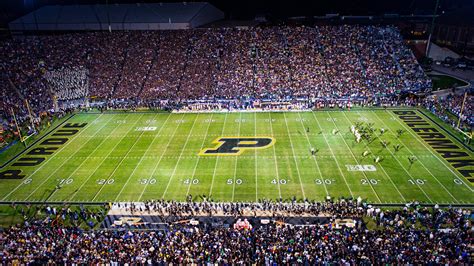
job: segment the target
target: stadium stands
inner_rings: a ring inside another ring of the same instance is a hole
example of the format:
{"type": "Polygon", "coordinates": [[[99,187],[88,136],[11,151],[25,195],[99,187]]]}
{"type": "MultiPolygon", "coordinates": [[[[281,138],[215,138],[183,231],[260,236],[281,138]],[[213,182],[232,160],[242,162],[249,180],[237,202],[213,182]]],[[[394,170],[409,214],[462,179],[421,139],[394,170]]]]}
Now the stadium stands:
{"type": "Polygon", "coordinates": [[[271,265],[277,264],[472,264],[470,253],[472,241],[471,211],[467,209],[450,208],[446,209],[426,208],[411,204],[402,209],[386,210],[350,201],[318,203],[306,203],[304,207],[269,202],[250,205],[238,203],[224,205],[220,203],[203,203],[198,205],[192,203],[157,202],[147,204],[147,208],[162,209],[169,213],[189,217],[186,212],[197,214],[200,209],[206,211],[226,208],[228,212],[237,214],[246,208],[298,213],[309,212],[330,218],[330,223],[301,226],[284,225],[285,216],[274,217],[269,224],[262,224],[252,229],[233,227],[169,223],[166,230],[138,230],[125,227],[118,230],[85,230],[76,226],[68,227],[58,226],[64,222],[91,221],[103,215],[81,211],[73,211],[67,208],[44,207],[41,212],[48,218],[40,220],[31,220],[0,233],[0,263],[5,264],[96,264],[100,263],[123,264],[253,264],[271,265]],[[374,224],[375,228],[367,228],[364,223],[358,222],[352,226],[334,227],[337,218],[364,219],[374,224]]]}
{"type": "MultiPolygon", "coordinates": [[[[344,98],[365,99],[382,96],[393,97],[401,91],[416,91],[429,89],[431,84],[411,53],[403,44],[402,38],[394,27],[346,26],[290,27],[273,27],[242,29],[201,29],[178,31],[91,33],[76,33],[53,36],[28,37],[22,40],[12,40],[1,44],[4,53],[9,55],[3,66],[22,96],[28,98],[29,90],[47,88],[43,73],[63,68],[84,68],[89,71],[89,95],[107,99],[138,98],[147,100],[168,99],[179,101],[202,99],[208,100],[247,97],[259,99],[293,99],[300,97],[307,99],[322,98],[344,98]]],[[[43,104],[46,109],[51,107],[51,101],[45,97],[43,104]]],[[[3,86],[10,90],[11,84],[6,82],[3,86]]]]}
{"type": "Polygon", "coordinates": [[[469,126],[474,126],[474,115],[473,111],[474,105],[474,97],[471,95],[467,96],[463,112],[461,115],[461,109],[464,95],[449,95],[440,99],[431,98],[426,100],[425,106],[432,112],[446,122],[454,126],[458,123],[457,118],[460,117],[462,122],[469,126]],[[453,114],[456,118],[456,120],[452,119],[453,114]]]}
{"type": "MultiPolygon", "coordinates": [[[[0,41],[0,147],[2,165],[2,194],[0,217],[0,264],[5,265],[99,265],[235,265],[333,265],[454,264],[473,265],[474,219],[472,200],[472,150],[468,140],[474,125],[474,97],[452,94],[442,97],[431,97],[432,83],[406,44],[399,28],[387,24],[389,20],[372,20],[374,16],[348,16],[327,13],[323,21],[313,17],[295,17],[285,23],[318,24],[309,26],[282,26],[263,14],[236,27],[208,25],[224,18],[224,13],[209,3],[184,2],[180,3],[154,3],[44,6],[9,23],[11,38],[0,41]],[[459,118],[465,138],[463,143],[453,130],[441,135],[442,125],[414,106],[424,107],[455,128],[459,118]],[[325,109],[319,120],[314,113],[289,111],[325,108],[350,108],[337,117],[325,109]],[[226,114],[184,114],[189,111],[209,111],[218,109],[226,114]],[[29,136],[39,132],[22,149],[20,132],[29,136]],[[381,107],[376,111],[365,106],[402,106],[394,113],[381,107]],[[427,144],[419,133],[439,135],[427,144]],[[419,117],[418,112],[438,126],[430,127],[419,117]],[[285,111],[272,118],[272,112],[257,114],[260,110],[285,111]],[[355,25],[360,20],[381,25],[355,25]],[[113,109],[113,115],[103,115],[106,109],[113,109]],[[223,155],[222,160],[206,155],[223,155]],[[162,111],[184,112],[170,115],[162,111]],[[407,122],[424,127],[406,126],[407,122]]],[[[411,13],[410,24],[421,15],[411,13]]],[[[24,1],[24,6],[35,5],[34,1],[24,1]]],[[[405,16],[386,13],[386,18],[405,16]]]]}
{"type": "MultiPolygon", "coordinates": [[[[305,109],[317,107],[338,106],[338,101],[360,103],[366,105],[391,104],[424,105],[431,111],[451,123],[445,111],[460,117],[461,96],[421,100],[398,97],[402,93],[424,92],[431,90],[431,83],[404,42],[398,30],[391,26],[342,26],[179,29],[172,31],[107,31],[30,36],[0,42],[0,106],[3,111],[1,121],[0,148],[19,138],[9,110],[15,111],[20,125],[26,130],[32,130],[24,100],[28,100],[33,111],[35,128],[49,124],[53,118],[70,112],[70,103],[101,102],[100,108],[120,108],[133,109],[138,106],[168,109],[183,109],[189,103],[200,101],[200,108],[244,108],[257,101],[294,102],[293,108],[305,109]],[[60,102],[60,108],[55,108],[56,99],[60,102]]],[[[42,209],[46,219],[28,219],[22,224],[0,232],[0,263],[7,265],[30,264],[231,264],[472,264],[472,210],[452,208],[442,209],[409,204],[404,208],[385,210],[356,201],[301,202],[217,203],[204,201],[200,202],[153,201],[144,203],[116,203],[111,206],[132,215],[154,215],[166,221],[164,230],[126,226],[112,229],[97,229],[92,221],[101,220],[103,215],[47,206],[42,209]],[[215,226],[210,223],[198,225],[180,224],[175,221],[199,216],[214,219],[217,214],[235,218],[247,215],[258,217],[257,212],[264,212],[272,221],[249,229],[215,226]],[[325,217],[329,223],[297,226],[285,223],[287,216],[306,216],[325,217]],[[348,218],[356,221],[355,227],[335,226],[335,220],[348,218]],[[90,228],[79,227],[85,221],[90,228]]],[[[128,17],[127,21],[144,28],[136,18],[150,18],[150,11],[134,6],[129,12],[116,7],[118,16],[112,18],[113,28],[123,28],[115,21],[128,17]]],[[[98,13],[97,17],[72,16],[79,23],[70,27],[104,29],[103,11],[94,6],[82,6],[98,13]]],[[[188,21],[182,28],[190,28],[203,22],[193,8],[175,16],[172,21],[188,21]]],[[[59,14],[56,21],[40,21],[40,27],[58,27],[59,21],[73,11],[69,8],[63,10],[41,9],[37,13],[59,14]]],[[[471,96],[461,118],[468,125],[474,125],[471,96]]],[[[32,18],[27,16],[13,23],[17,30],[33,27],[32,18]]],[[[168,20],[161,17],[160,24],[168,20]]]]}
{"type": "MultiPolygon", "coordinates": [[[[298,108],[310,108],[316,106],[337,106],[339,101],[367,104],[397,103],[399,94],[403,92],[425,91],[431,89],[431,83],[418,64],[396,28],[388,26],[342,26],[230,28],[214,28],[168,31],[135,31],[67,33],[58,35],[40,35],[8,40],[0,43],[2,76],[0,105],[6,114],[11,107],[18,113],[20,122],[27,112],[23,99],[28,100],[34,113],[54,110],[53,98],[59,100],[60,108],[68,108],[67,100],[87,99],[105,101],[110,106],[151,106],[172,109],[185,107],[188,101],[201,100],[203,108],[210,108],[232,106],[237,109],[244,101],[298,101],[298,108]],[[56,73],[56,80],[51,79],[52,73],[56,73]],[[219,105],[216,101],[227,101],[219,105]]],[[[472,104],[468,104],[464,120],[472,124],[472,104]]],[[[452,110],[461,109],[459,105],[452,110]]]]}

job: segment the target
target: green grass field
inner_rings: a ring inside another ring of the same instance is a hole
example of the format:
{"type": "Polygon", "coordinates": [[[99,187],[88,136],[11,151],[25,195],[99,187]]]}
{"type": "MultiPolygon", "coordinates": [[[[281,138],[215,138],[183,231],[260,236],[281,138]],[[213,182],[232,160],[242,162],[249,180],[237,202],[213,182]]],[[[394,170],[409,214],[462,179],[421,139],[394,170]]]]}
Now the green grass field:
{"type": "MultiPolygon", "coordinates": [[[[328,195],[335,197],[361,197],[375,203],[402,203],[415,200],[426,203],[474,204],[473,186],[448,163],[389,110],[373,109],[361,109],[349,111],[208,113],[194,114],[144,113],[80,113],[69,119],[68,123],[88,123],[51,155],[45,156],[45,161],[34,167],[20,167],[26,177],[22,179],[0,179],[0,201],[97,202],[140,201],[162,198],[184,201],[189,193],[197,200],[203,195],[217,201],[255,201],[262,199],[290,198],[323,200],[328,195]],[[205,148],[216,148],[215,139],[225,137],[243,136],[250,137],[258,136],[273,137],[275,144],[265,149],[247,149],[237,156],[199,156],[200,151],[205,148]],[[374,123],[376,129],[384,128],[388,131],[382,135],[377,131],[377,138],[369,144],[365,141],[356,143],[349,127],[358,122],[374,123]],[[373,165],[376,171],[348,171],[352,165],[373,165]],[[413,154],[418,159],[412,166],[407,158],[413,154]],[[382,148],[381,140],[390,141],[390,148],[382,148]],[[395,137],[398,128],[407,131],[399,138],[395,137]],[[156,127],[154,131],[137,131],[144,127],[156,127]],[[391,147],[400,143],[401,149],[397,152],[391,147]],[[318,150],[314,157],[310,152],[311,146],[318,150]],[[383,159],[378,164],[373,161],[378,156],[383,159]],[[366,158],[362,154],[367,150],[372,153],[366,158]]],[[[13,169],[18,158],[1,170],[13,169]]]]}
{"type": "Polygon", "coordinates": [[[468,85],[466,82],[447,75],[432,75],[434,74],[428,76],[432,79],[433,85],[433,90],[435,91],[450,88],[456,87],[460,87],[468,85]]]}

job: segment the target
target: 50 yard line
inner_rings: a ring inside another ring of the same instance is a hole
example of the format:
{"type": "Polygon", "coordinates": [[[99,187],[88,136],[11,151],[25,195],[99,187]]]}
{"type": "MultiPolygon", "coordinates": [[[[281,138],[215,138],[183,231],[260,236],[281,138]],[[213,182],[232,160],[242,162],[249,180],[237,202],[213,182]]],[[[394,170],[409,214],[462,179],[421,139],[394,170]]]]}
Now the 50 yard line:
{"type": "MultiPolygon", "coordinates": [[[[232,197],[232,202],[234,201],[235,189],[236,176],[237,172],[238,158],[240,156],[235,156],[235,162],[234,171],[233,180],[232,197]]],[[[239,120],[238,133],[238,137],[240,137],[241,127],[242,112],[240,112],[239,115],[239,120]]]]}
{"type": "MultiPolygon", "coordinates": [[[[255,202],[258,202],[258,168],[257,153],[257,149],[255,149],[255,185],[256,183],[255,190],[255,202]]],[[[256,112],[254,112],[254,134],[256,137],[257,133],[257,125],[256,112]]]]}

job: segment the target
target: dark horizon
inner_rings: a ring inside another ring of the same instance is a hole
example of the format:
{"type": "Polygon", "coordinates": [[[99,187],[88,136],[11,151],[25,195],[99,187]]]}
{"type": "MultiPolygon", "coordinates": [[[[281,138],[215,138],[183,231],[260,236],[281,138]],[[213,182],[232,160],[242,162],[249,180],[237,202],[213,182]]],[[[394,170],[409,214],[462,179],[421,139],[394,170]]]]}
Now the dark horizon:
{"type": "MultiPolygon", "coordinates": [[[[327,14],[353,15],[357,16],[370,15],[396,14],[405,15],[429,15],[433,14],[435,4],[435,0],[408,0],[390,1],[364,0],[306,1],[286,1],[278,0],[270,2],[268,1],[252,1],[248,0],[236,1],[222,1],[210,0],[209,2],[225,12],[226,19],[244,19],[242,20],[254,19],[258,15],[263,15],[278,19],[283,19],[294,16],[319,16],[327,14]]],[[[49,5],[92,4],[139,3],[174,2],[187,2],[185,1],[172,1],[142,0],[138,1],[128,0],[69,0],[65,1],[55,0],[13,0],[0,3],[0,13],[3,18],[11,19],[22,15],[44,6],[49,5]]],[[[449,13],[454,10],[474,8],[474,1],[468,0],[439,0],[439,15],[443,12],[449,13]]],[[[207,2],[205,1],[187,1],[190,2],[207,2]]]]}

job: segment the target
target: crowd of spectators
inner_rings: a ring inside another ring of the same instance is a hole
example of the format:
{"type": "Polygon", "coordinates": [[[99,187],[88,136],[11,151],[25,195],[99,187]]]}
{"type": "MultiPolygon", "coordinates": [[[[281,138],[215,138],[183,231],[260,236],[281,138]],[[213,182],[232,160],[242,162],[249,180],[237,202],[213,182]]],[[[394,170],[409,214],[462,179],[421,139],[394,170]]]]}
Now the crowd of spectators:
{"type": "Polygon", "coordinates": [[[156,59],[158,53],[157,49],[159,44],[159,36],[157,36],[151,32],[131,32],[126,57],[126,62],[124,63],[122,72],[114,94],[114,98],[121,99],[132,99],[137,97],[145,83],[152,66],[156,59]]]}
{"type": "MultiPolygon", "coordinates": [[[[300,97],[312,98],[371,97],[378,95],[395,95],[397,91],[426,89],[430,87],[430,81],[419,66],[410,50],[404,45],[402,37],[396,28],[388,26],[341,26],[289,27],[222,28],[195,29],[171,31],[133,31],[70,33],[58,35],[30,36],[5,41],[0,44],[0,50],[4,55],[0,64],[6,75],[3,79],[10,80],[1,86],[31,101],[35,108],[44,110],[52,107],[51,94],[62,94],[57,90],[48,90],[48,85],[56,85],[46,74],[63,69],[84,69],[88,71],[90,97],[105,99],[132,99],[139,98],[143,100],[170,99],[181,101],[201,99],[234,99],[242,97],[261,99],[285,100],[300,97]]],[[[69,99],[74,95],[67,91],[65,99],[69,99]]],[[[67,85],[64,90],[72,90],[67,85]]]]}
{"type": "MultiPolygon", "coordinates": [[[[31,123],[25,100],[29,102],[33,115],[33,124],[53,121],[53,117],[64,115],[64,111],[53,111],[54,99],[64,101],[82,98],[99,99],[114,107],[135,108],[141,103],[154,108],[251,108],[255,105],[263,106],[264,101],[289,102],[299,99],[337,106],[339,99],[365,99],[377,98],[379,102],[394,104],[399,92],[430,89],[431,84],[396,28],[389,26],[341,26],[228,28],[214,28],[171,31],[96,32],[33,36],[0,42],[0,106],[3,110],[0,143],[5,143],[4,135],[13,138],[17,130],[11,119],[13,110],[20,124],[31,123]],[[193,99],[204,101],[189,104],[193,99]]],[[[171,225],[164,231],[85,230],[75,226],[65,226],[53,221],[97,217],[91,214],[64,209],[46,208],[47,219],[29,221],[0,232],[0,259],[2,264],[72,263],[149,264],[157,263],[196,264],[333,264],[422,264],[472,264],[470,253],[473,240],[471,211],[452,208],[444,209],[413,206],[392,210],[385,210],[354,201],[315,203],[277,203],[264,201],[259,203],[232,203],[151,201],[141,204],[117,203],[111,208],[123,208],[136,213],[152,213],[160,216],[191,217],[198,215],[256,216],[260,214],[275,217],[310,215],[373,221],[377,227],[370,229],[360,221],[356,227],[334,228],[331,224],[303,226],[272,224],[259,226],[218,228],[207,225],[171,225]]],[[[429,109],[443,116],[446,109],[458,117],[462,100],[461,96],[451,96],[445,99],[425,102],[429,109]]],[[[473,103],[471,95],[460,119],[473,126],[473,103]]],[[[294,108],[312,108],[315,104],[291,102],[294,108]]]]}
{"type": "MultiPolygon", "coordinates": [[[[351,104],[374,105],[396,105],[400,103],[399,97],[401,92],[423,90],[431,88],[431,82],[422,70],[397,29],[391,26],[351,25],[291,27],[286,26],[194,29],[170,31],[129,31],[70,33],[50,35],[28,36],[7,40],[0,43],[0,88],[0,107],[3,111],[3,124],[11,123],[11,110],[24,119],[29,114],[25,104],[27,99],[34,116],[66,105],[67,101],[86,100],[106,103],[100,106],[122,108],[143,106],[152,108],[191,110],[260,108],[265,109],[299,109],[325,107],[346,107],[351,104]]],[[[459,101],[453,99],[451,103],[443,102],[443,111],[447,108],[456,115],[460,112],[459,101]]],[[[472,96],[466,106],[462,119],[472,125],[472,96]]]]}
{"type": "Polygon", "coordinates": [[[298,216],[312,216],[329,215],[334,218],[353,217],[361,217],[365,212],[363,207],[365,205],[360,198],[356,201],[348,200],[343,200],[336,202],[329,201],[325,202],[312,202],[308,201],[302,202],[297,202],[293,200],[290,202],[262,200],[257,203],[225,202],[213,202],[205,199],[201,202],[189,201],[183,202],[159,200],[160,201],[151,201],[136,203],[114,203],[111,207],[112,211],[120,210],[134,214],[151,214],[163,216],[170,216],[182,218],[197,216],[261,216],[282,217],[285,215],[289,217],[298,216]]]}
{"type": "Polygon", "coordinates": [[[139,91],[139,96],[144,99],[175,99],[179,94],[179,88],[185,66],[186,66],[186,59],[189,49],[189,42],[192,36],[192,31],[187,31],[180,30],[176,31],[167,31],[154,33],[159,45],[157,50],[157,54],[149,73],[141,93],[139,91]]]}
{"type": "Polygon", "coordinates": [[[11,110],[6,109],[1,113],[0,120],[0,149],[8,146],[18,141],[20,136],[25,137],[36,134],[42,130],[50,127],[54,121],[62,118],[66,115],[70,114],[76,110],[68,107],[57,111],[45,111],[30,117],[27,111],[16,113],[15,117],[18,124],[16,124],[10,111],[11,110]]]}
{"type": "Polygon", "coordinates": [[[458,94],[449,94],[449,95],[438,97],[430,97],[425,99],[424,104],[430,111],[452,126],[456,128],[460,118],[460,127],[470,132],[474,126],[474,95],[467,95],[465,100],[464,94],[456,95],[458,94]],[[464,109],[463,106],[463,101],[464,103],[464,109]]]}
{"type": "MultiPolygon", "coordinates": [[[[282,264],[467,264],[472,264],[471,250],[473,241],[472,226],[473,217],[471,209],[424,207],[415,204],[396,209],[382,209],[351,200],[346,201],[319,203],[306,203],[306,209],[321,210],[315,213],[362,220],[366,221],[353,226],[336,227],[331,224],[291,225],[286,223],[252,224],[245,226],[215,226],[211,224],[171,224],[164,230],[84,230],[74,226],[65,227],[53,222],[51,218],[29,221],[22,225],[14,226],[0,233],[0,261],[4,264],[56,263],[61,264],[145,264],[167,263],[180,264],[263,264],[267,265],[282,264]]],[[[168,209],[177,204],[172,202],[152,202],[149,206],[168,209]]],[[[48,213],[51,217],[65,216],[67,212],[49,208],[48,213]]],[[[269,209],[278,209],[279,203],[266,202],[257,204],[269,209]]],[[[294,204],[284,207],[290,211],[294,208],[302,209],[301,204],[294,204]]],[[[193,209],[194,202],[179,203],[184,210],[188,204],[193,209]]],[[[226,205],[231,208],[240,208],[238,203],[226,205]]]]}

